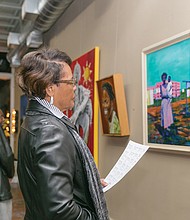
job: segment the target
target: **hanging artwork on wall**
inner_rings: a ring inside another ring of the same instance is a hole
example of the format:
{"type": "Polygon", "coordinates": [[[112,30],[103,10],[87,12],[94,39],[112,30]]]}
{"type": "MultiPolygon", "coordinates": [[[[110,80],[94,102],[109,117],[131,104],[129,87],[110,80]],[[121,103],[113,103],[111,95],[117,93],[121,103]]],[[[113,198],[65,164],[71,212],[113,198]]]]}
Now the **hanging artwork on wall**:
{"type": "Polygon", "coordinates": [[[73,73],[73,77],[76,78],[77,82],[75,93],[75,103],[74,107],[72,111],[67,111],[66,114],[70,117],[71,121],[75,124],[81,136],[84,140],[89,148],[91,152],[94,157],[96,163],[98,164],[98,108],[97,93],[95,84],[99,74],[99,48],[95,46],[95,48],[86,53],[73,61],[71,67],[73,73]]]}
{"type": "Polygon", "coordinates": [[[129,127],[127,109],[125,96],[123,83],[123,79],[122,74],[117,73],[119,74],[114,74],[111,76],[97,81],[98,93],[99,100],[102,125],[103,134],[105,135],[112,136],[128,136],[129,134],[129,127]]]}
{"type": "Polygon", "coordinates": [[[26,116],[26,110],[28,102],[28,99],[26,95],[24,94],[20,96],[20,125],[21,125],[26,116]]]}
{"type": "Polygon", "coordinates": [[[142,54],[143,62],[143,128],[144,144],[146,144],[153,148],[177,151],[190,151],[190,30],[168,39],[164,41],[144,49],[142,54]]]}

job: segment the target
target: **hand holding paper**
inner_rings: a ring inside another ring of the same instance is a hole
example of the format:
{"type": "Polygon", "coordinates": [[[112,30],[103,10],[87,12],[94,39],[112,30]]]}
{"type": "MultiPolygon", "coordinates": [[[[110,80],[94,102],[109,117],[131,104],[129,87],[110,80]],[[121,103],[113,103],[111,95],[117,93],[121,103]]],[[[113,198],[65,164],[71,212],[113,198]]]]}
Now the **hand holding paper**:
{"type": "Polygon", "coordinates": [[[105,192],[111,188],[116,184],[132,169],[145,153],[148,149],[150,147],[140,144],[136,143],[130,140],[127,146],[117,162],[116,163],[114,167],[112,169],[107,176],[104,181],[108,183],[108,185],[102,189],[105,192]]]}

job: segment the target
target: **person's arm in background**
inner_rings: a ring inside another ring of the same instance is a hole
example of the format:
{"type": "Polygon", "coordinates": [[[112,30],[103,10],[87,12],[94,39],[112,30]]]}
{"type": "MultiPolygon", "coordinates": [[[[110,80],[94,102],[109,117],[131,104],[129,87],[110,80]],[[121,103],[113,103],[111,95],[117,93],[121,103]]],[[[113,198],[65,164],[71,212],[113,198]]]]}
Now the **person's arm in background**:
{"type": "Polygon", "coordinates": [[[3,129],[0,126],[0,163],[4,171],[8,178],[13,178],[14,174],[14,156],[11,148],[6,137],[5,136],[3,129]]]}

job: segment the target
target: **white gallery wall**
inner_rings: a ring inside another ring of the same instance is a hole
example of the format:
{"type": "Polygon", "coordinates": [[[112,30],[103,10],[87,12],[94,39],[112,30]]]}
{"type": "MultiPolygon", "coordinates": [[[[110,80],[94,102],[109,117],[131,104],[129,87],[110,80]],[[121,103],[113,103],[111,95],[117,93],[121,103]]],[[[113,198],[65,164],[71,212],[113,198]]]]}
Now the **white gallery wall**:
{"type": "MultiPolygon", "coordinates": [[[[100,46],[100,60],[99,79],[117,73],[122,73],[124,78],[124,83],[130,127],[130,137],[107,137],[102,135],[101,126],[99,122],[99,169],[102,177],[106,176],[124,149],[130,139],[140,143],[143,143],[142,94],[142,69],[141,54],[143,49],[158,42],[190,29],[190,0],[83,0],[76,0],[66,12],[61,16],[52,29],[45,34],[45,43],[51,47],[58,48],[67,52],[74,59],[89,51],[96,46],[100,46]]],[[[109,190],[106,194],[110,216],[115,220],[189,220],[190,206],[190,154],[177,154],[165,152],[149,150],[142,159],[128,175],[113,188],[109,190]]]]}

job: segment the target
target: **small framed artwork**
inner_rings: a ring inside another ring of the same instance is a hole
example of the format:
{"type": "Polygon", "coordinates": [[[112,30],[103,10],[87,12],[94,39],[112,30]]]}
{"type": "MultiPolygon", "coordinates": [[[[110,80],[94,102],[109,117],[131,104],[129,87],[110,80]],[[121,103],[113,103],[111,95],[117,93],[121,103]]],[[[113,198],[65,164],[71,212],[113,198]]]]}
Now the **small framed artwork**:
{"type": "Polygon", "coordinates": [[[112,136],[128,136],[129,134],[129,126],[127,109],[124,89],[123,80],[122,74],[118,73],[112,75],[108,77],[97,81],[97,83],[99,102],[100,110],[102,125],[103,134],[105,135],[112,136]]]}
{"type": "Polygon", "coordinates": [[[143,75],[143,92],[142,90],[143,98],[143,143],[153,148],[172,151],[190,152],[190,30],[167,39],[161,42],[146,48],[142,51],[143,75]]]}

